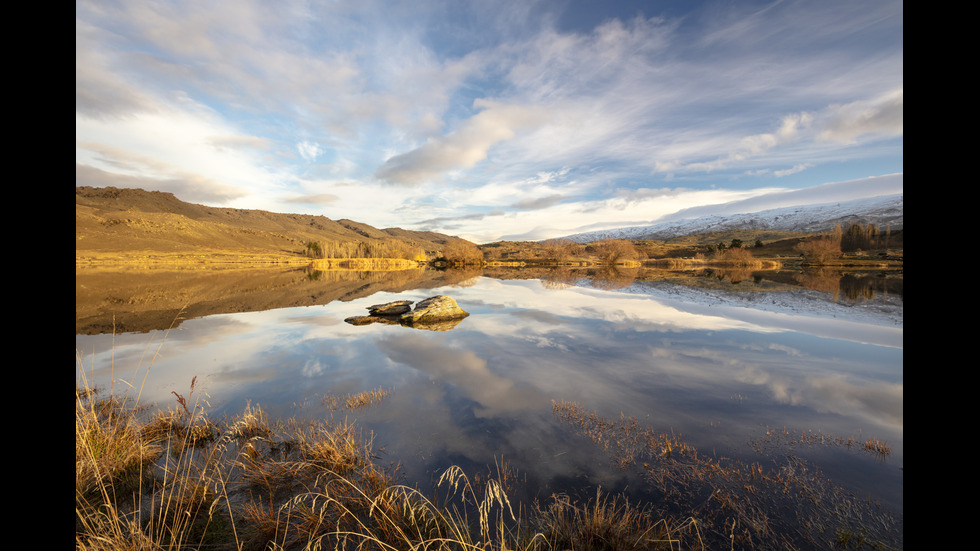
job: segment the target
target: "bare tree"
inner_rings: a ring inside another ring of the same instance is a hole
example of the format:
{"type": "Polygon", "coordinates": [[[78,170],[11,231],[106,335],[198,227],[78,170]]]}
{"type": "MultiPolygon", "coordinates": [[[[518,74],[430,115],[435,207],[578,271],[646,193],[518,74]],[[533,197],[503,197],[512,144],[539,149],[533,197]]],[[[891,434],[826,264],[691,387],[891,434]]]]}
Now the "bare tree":
{"type": "Polygon", "coordinates": [[[614,265],[624,261],[637,259],[639,254],[635,247],[630,241],[623,239],[606,239],[598,242],[593,245],[594,254],[599,257],[600,261],[606,265],[614,265]]]}
{"type": "Polygon", "coordinates": [[[443,256],[450,264],[480,264],[483,260],[483,254],[477,245],[465,240],[456,240],[448,242],[443,248],[443,256]]]}

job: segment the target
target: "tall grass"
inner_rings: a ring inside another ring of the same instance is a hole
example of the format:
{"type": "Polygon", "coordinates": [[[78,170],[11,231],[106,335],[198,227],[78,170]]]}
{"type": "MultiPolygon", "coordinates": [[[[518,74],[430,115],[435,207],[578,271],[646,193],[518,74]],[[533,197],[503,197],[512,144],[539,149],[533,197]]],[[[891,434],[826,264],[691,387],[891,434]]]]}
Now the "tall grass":
{"type": "Polygon", "coordinates": [[[441,475],[434,496],[397,482],[397,469],[385,469],[373,462],[372,443],[349,424],[285,422],[269,429],[260,408],[249,406],[243,414],[218,424],[205,419],[202,413],[189,420],[183,406],[146,415],[123,400],[107,402],[80,391],[76,419],[76,548],[86,550],[126,550],[199,548],[292,550],[335,549],[437,549],[444,550],[671,549],[679,541],[671,536],[668,523],[620,499],[597,495],[594,502],[580,504],[558,495],[549,504],[524,510],[512,503],[507,491],[519,480],[513,467],[499,465],[497,476],[471,478],[456,466],[441,475]],[[198,438],[204,426],[212,437],[198,438]]]}
{"type": "Polygon", "coordinates": [[[620,499],[597,495],[594,502],[578,503],[557,495],[546,505],[513,504],[510,495],[521,482],[516,467],[499,462],[496,473],[470,477],[458,467],[447,468],[430,494],[399,482],[398,468],[377,465],[372,440],[348,422],[270,420],[261,407],[248,404],[240,414],[218,421],[208,418],[206,398],[192,381],[187,394],[175,393],[172,407],[140,405],[138,386],[125,387],[138,395],[136,399],[88,386],[80,360],[80,380],[76,393],[76,550],[230,549],[275,551],[328,549],[387,550],[500,550],[547,551],[563,549],[677,549],[669,524],[620,499]]]}

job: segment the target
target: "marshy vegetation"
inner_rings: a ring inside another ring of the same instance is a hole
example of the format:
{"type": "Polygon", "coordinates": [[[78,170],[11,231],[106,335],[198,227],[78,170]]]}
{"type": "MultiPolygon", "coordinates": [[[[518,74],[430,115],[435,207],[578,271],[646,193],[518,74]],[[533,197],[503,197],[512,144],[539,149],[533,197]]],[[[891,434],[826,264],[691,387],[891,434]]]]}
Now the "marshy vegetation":
{"type": "Polygon", "coordinates": [[[398,468],[378,466],[371,440],[347,422],[271,421],[261,409],[250,405],[239,415],[218,423],[208,419],[202,401],[194,402],[177,395],[178,407],[157,412],[129,400],[82,386],[76,392],[76,548],[85,550],[214,549],[461,549],[676,549],[681,533],[696,533],[695,522],[675,526],[619,498],[598,494],[590,503],[574,503],[564,495],[528,512],[509,500],[507,489],[519,482],[516,468],[498,465],[496,475],[470,477],[459,468],[448,468],[439,479],[435,497],[398,482],[398,468]]]}
{"type": "MultiPolygon", "coordinates": [[[[606,419],[574,403],[556,402],[553,407],[557,418],[575,428],[605,450],[613,462],[621,467],[638,469],[650,487],[651,500],[660,504],[659,514],[667,518],[690,517],[698,529],[698,540],[712,549],[722,546],[741,549],[819,549],[828,547],[882,549],[902,548],[902,522],[870,500],[863,500],[835,485],[812,466],[795,455],[784,453],[791,446],[808,445],[858,447],[854,437],[836,437],[809,431],[769,430],[753,445],[761,460],[748,462],[702,453],[675,434],[660,432],[641,426],[635,418],[606,419]]],[[[864,445],[864,450],[882,458],[891,453],[886,443],[870,437],[864,445]]],[[[689,538],[681,549],[691,546],[689,538]]]]}
{"type": "MultiPolygon", "coordinates": [[[[465,473],[456,466],[443,471],[431,493],[401,483],[397,465],[380,466],[372,438],[347,421],[271,420],[261,407],[249,405],[238,415],[219,421],[209,419],[207,399],[191,385],[187,396],[174,392],[175,406],[157,410],[127,396],[87,387],[83,369],[76,391],[76,548],[85,550],[204,549],[268,550],[357,549],[522,550],[717,549],[847,548],[892,549],[902,548],[901,524],[874,504],[841,491],[802,460],[786,455],[783,461],[745,463],[702,453],[677,435],[655,431],[630,417],[608,420],[571,402],[553,402],[554,418],[600,448],[618,468],[639,470],[649,486],[650,501],[643,505],[596,489],[593,497],[580,501],[562,493],[543,502],[519,503],[513,498],[522,483],[519,468],[502,461],[484,473],[465,473]]],[[[756,448],[794,444],[858,446],[856,439],[768,430],[756,448]]],[[[324,404],[352,409],[379,405],[390,391],[379,388],[368,392],[324,397],[324,404]]],[[[870,453],[888,455],[887,443],[869,438],[863,448],[870,453]]]]}

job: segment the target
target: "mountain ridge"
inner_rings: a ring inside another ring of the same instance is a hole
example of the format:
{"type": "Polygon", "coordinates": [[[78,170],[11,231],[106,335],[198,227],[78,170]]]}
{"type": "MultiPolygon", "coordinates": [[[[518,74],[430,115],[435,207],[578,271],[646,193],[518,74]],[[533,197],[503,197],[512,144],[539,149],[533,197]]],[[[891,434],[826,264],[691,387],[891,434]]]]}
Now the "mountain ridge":
{"type": "Polygon", "coordinates": [[[562,238],[579,243],[585,243],[607,239],[666,239],[686,235],[735,230],[775,230],[809,232],[823,232],[832,230],[838,223],[844,226],[849,223],[870,223],[889,227],[893,230],[903,229],[903,193],[845,201],[784,207],[727,215],[710,215],[640,226],[631,226],[584,232],[568,235],[562,238]]]}

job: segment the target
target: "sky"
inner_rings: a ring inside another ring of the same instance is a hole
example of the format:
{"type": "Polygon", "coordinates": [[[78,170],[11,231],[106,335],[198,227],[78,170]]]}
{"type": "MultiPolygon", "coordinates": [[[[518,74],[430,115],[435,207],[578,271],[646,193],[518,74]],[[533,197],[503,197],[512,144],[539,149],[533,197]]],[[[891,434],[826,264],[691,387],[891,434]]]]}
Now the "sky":
{"type": "Polygon", "coordinates": [[[762,211],[790,198],[817,203],[903,192],[903,3],[895,0],[717,1],[469,0],[144,1],[76,0],[76,186],[116,186],[168,192],[189,203],[351,219],[377,227],[437,231],[484,243],[501,240],[542,240],[586,231],[656,223],[682,212],[710,213],[749,204],[762,211]]]}

